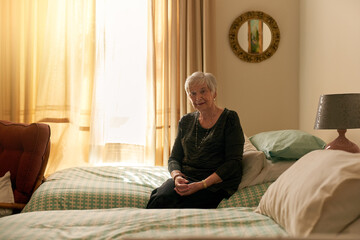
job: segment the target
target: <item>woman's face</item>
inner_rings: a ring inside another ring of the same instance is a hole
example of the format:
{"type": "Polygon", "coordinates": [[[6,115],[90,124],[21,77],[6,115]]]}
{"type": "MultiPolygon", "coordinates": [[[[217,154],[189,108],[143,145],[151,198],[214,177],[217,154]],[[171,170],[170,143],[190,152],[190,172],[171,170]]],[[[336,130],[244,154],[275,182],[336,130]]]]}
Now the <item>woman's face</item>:
{"type": "Polygon", "coordinates": [[[212,107],[214,104],[214,98],[216,97],[216,93],[212,93],[205,82],[202,84],[196,84],[189,87],[189,95],[188,95],[191,101],[194,108],[200,111],[202,111],[212,107]]]}

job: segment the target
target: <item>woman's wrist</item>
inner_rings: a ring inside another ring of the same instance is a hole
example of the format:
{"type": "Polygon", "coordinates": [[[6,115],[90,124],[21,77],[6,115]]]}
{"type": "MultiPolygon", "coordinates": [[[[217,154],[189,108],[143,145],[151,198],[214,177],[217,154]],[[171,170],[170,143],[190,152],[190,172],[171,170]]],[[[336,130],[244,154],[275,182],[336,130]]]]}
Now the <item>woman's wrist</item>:
{"type": "Polygon", "coordinates": [[[178,173],[179,174],[175,174],[173,177],[174,182],[175,181],[177,177],[182,177],[182,174],[178,173]]]}
{"type": "Polygon", "coordinates": [[[174,182],[176,178],[180,176],[182,176],[184,175],[180,172],[182,171],[177,170],[173,170],[175,171],[171,172],[171,177],[173,178],[174,182]]]}
{"type": "Polygon", "coordinates": [[[206,189],[208,186],[205,180],[200,181],[202,182],[203,188],[204,189],[206,189]]]}

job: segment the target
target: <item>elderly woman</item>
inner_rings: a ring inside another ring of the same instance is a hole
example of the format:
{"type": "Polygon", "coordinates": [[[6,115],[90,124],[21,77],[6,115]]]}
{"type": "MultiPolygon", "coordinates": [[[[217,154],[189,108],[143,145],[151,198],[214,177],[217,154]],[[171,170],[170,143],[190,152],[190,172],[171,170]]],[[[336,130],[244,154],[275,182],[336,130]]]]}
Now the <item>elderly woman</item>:
{"type": "Polygon", "coordinates": [[[153,190],[148,203],[147,208],[216,208],[222,199],[230,197],[237,189],[242,177],[242,160],[244,141],[244,136],[237,112],[218,107],[215,102],[217,86],[215,77],[209,73],[196,72],[187,78],[185,84],[185,88],[188,97],[191,101],[193,106],[197,111],[184,115],[179,122],[178,133],[168,161],[168,167],[172,178],[167,180],[158,188],[153,190]]]}

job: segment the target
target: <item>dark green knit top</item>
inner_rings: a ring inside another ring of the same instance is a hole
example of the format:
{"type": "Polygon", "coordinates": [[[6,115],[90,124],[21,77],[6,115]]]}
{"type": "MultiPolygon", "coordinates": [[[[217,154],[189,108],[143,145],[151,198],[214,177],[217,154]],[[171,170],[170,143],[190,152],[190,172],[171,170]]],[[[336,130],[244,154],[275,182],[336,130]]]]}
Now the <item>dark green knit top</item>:
{"type": "Polygon", "coordinates": [[[244,137],[239,118],[236,112],[225,108],[214,126],[209,129],[202,128],[198,120],[199,112],[195,112],[184,115],[179,122],[178,133],[168,163],[168,168],[170,172],[174,170],[179,170],[187,176],[199,181],[206,178],[213,173],[216,172],[223,182],[210,186],[208,190],[216,191],[223,188],[230,196],[237,190],[242,177],[242,161],[244,141],[244,137]]]}

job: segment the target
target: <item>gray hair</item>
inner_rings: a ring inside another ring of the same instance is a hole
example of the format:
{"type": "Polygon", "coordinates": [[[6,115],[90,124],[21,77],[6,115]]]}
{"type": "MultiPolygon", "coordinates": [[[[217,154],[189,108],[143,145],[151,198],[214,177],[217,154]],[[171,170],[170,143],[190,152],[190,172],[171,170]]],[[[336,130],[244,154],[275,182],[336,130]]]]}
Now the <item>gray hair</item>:
{"type": "Polygon", "coordinates": [[[195,72],[187,78],[185,84],[185,89],[187,94],[189,95],[190,93],[190,87],[194,85],[200,84],[204,84],[205,83],[212,93],[215,93],[217,89],[217,85],[216,78],[210,73],[199,72],[195,72]]]}

